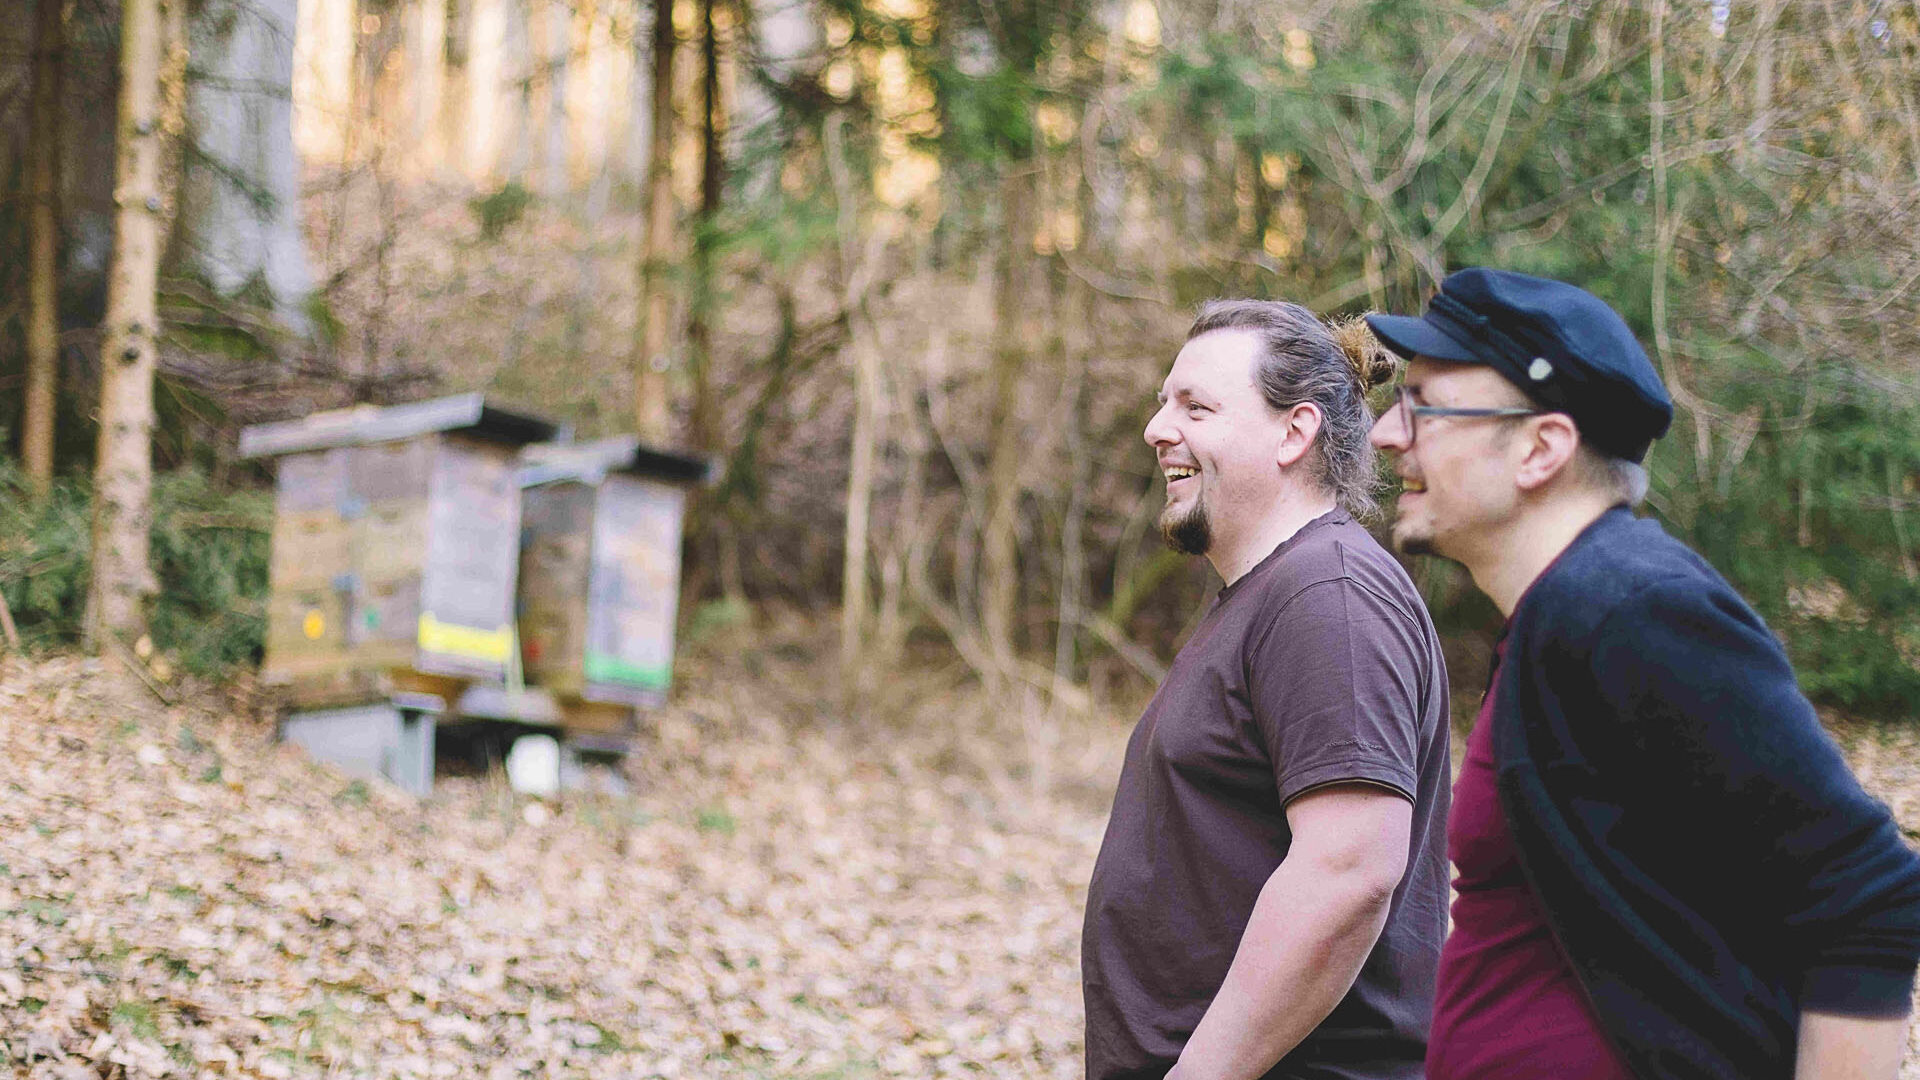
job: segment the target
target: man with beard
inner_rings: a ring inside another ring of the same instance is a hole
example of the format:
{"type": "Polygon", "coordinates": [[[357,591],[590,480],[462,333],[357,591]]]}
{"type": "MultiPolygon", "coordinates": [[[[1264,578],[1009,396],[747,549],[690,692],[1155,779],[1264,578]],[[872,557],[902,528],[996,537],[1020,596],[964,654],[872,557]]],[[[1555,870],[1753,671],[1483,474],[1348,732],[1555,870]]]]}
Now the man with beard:
{"type": "Polygon", "coordinates": [[[1168,484],[1162,531],[1176,550],[1206,556],[1225,582],[1133,732],[1089,892],[1083,937],[1088,1079],[1418,1078],[1423,1058],[1434,976],[1445,927],[1444,825],[1449,795],[1447,675],[1432,624],[1408,576],[1353,518],[1371,510],[1375,474],[1365,390],[1391,376],[1395,364],[1357,322],[1334,330],[1295,304],[1235,300],[1204,307],[1160,390],[1161,406],[1144,431],[1168,484]]]}
{"type": "Polygon", "coordinates": [[[1507,619],[1455,793],[1448,842],[1457,871],[1453,931],[1443,953],[1427,1066],[1430,1080],[1654,1080],[1661,1078],[1885,1078],[1899,1070],[1920,937],[1920,866],[1885,809],[1862,791],[1797,686],[1785,653],[1764,623],[1704,560],[1630,509],[1647,491],[1641,462],[1674,413],[1663,383],[1624,321],[1599,298],[1565,283],[1476,267],[1448,276],[1423,317],[1370,316],[1378,336],[1410,361],[1396,406],[1380,416],[1372,441],[1395,454],[1403,485],[1393,537],[1400,548],[1458,560],[1507,619]]]}

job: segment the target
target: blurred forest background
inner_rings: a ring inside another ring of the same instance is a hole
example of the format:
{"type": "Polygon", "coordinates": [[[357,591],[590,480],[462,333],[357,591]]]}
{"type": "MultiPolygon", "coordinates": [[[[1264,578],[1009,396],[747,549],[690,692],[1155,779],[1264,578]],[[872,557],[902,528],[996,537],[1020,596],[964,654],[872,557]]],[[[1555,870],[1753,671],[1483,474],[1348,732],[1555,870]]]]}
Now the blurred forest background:
{"type": "MultiPolygon", "coordinates": [[[[720,462],[690,525],[687,591],[691,631],[798,609],[837,626],[850,691],[913,655],[953,657],[998,700],[1082,710],[1135,696],[1157,676],[1211,582],[1204,564],[1165,553],[1153,527],[1162,484],[1138,435],[1195,303],[1212,296],[1281,296],[1325,312],[1416,311],[1449,268],[1484,263],[1573,280],[1614,303],[1644,339],[1675,395],[1679,419],[1652,459],[1651,511],[1729,574],[1787,641],[1810,694],[1855,715],[1911,715],[1920,702],[1920,4],[1894,0],[126,0],[14,0],[0,38],[0,584],[22,640],[48,646],[83,636],[91,587],[134,599],[100,625],[150,632],[187,667],[214,673],[258,656],[270,507],[263,471],[233,458],[237,427],[321,408],[476,389],[596,435],[630,431],[720,462]],[[149,440],[123,384],[152,365],[151,482],[123,454],[149,440]],[[140,50],[153,90],[132,120],[116,105],[140,50]],[[146,539],[101,563],[98,530],[117,521],[146,539]],[[115,243],[115,217],[140,223],[143,246],[115,243]],[[96,483],[120,518],[89,511],[96,483]]],[[[1454,646],[1456,683],[1471,690],[1494,614],[1452,567],[1424,560],[1415,573],[1454,646]]]]}
{"type": "MultiPolygon", "coordinates": [[[[1650,510],[1727,573],[1779,631],[1864,783],[1920,834],[1920,321],[1920,2],[1897,0],[5,0],[0,37],[0,750],[18,781],[0,785],[0,1056],[29,1076],[616,1076],[781,1078],[1082,1075],[1078,929],[1127,727],[1215,583],[1204,561],[1168,554],[1153,528],[1164,491],[1140,432],[1196,303],[1212,296],[1283,296],[1327,313],[1418,310],[1448,269],[1484,263],[1575,280],[1622,310],[1677,398],[1677,424],[1653,454],[1650,510]],[[501,775],[444,777],[424,803],[319,765],[274,737],[252,677],[266,625],[270,473],[235,453],[241,426],[361,402],[385,404],[468,390],[571,424],[581,437],[631,432],[718,463],[691,507],[675,692],[636,732],[621,795],[518,800],[501,775]]],[[[1421,559],[1412,568],[1447,638],[1455,688],[1471,703],[1497,616],[1454,567],[1421,559]]],[[[1902,1076],[1920,1080],[1920,1027],[1902,1076]]]]}

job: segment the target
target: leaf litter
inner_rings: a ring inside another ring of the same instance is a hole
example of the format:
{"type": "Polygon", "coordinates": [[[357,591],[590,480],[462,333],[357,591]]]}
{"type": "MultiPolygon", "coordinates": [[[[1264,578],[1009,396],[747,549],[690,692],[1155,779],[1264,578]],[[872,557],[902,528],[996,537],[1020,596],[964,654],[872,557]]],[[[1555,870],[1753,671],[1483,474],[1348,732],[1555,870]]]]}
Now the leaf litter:
{"type": "MultiPolygon", "coordinates": [[[[0,660],[0,832],[0,1050],[18,1077],[488,1077],[836,1078],[1081,1076],[1079,921],[1128,717],[1056,718],[1041,741],[1031,720],[1007,722],[960,675],[932,671],[869,683],[857,716],[836,716],[829,673],[796,643],[819,635],[790,626],[787,645],[698,656],[687,664],[675,706],[649,716],[620,794],[570,793],[548,803],[511,794],[499,776],[442,778],[429,800],[342,775],[273,740],[245,682],[162,705],[117,665],[80,657],[0,660]]],[[[1864,781],[1920,836],[1920,758],[1912,732],[1839,727],[1864,781]]],[[[1920,1080],[1920,1027],[1900,1075],[1920,1080]]]]}
{"type": "Polygon", "coordinates": [[[774,659],[755,680],[735,670],[685,678],[675,707],[650,716],[621,795],[569,793],[548,803],[513,795],[498,776],[442,778],[431,798],[417,801],[382,782],[352,780],[271,739],[271,725],[216,691],[165,708],[109,660],[0,660],[0,832],[0,1049],[19,1076],[717,1077],[1078,1076],[1081,1068],[1078,938],[1085,883],[1104,823],[1104,796],[1123,732],[1089,724],[1101,744],[1086,785],[1041,790],[1009,770],[967,764],[951,701],[936,736],[913,727],[933,706],[909,701],[897,717],[829,723],[801,687],[818,677],[807,662],[774,659]]]}

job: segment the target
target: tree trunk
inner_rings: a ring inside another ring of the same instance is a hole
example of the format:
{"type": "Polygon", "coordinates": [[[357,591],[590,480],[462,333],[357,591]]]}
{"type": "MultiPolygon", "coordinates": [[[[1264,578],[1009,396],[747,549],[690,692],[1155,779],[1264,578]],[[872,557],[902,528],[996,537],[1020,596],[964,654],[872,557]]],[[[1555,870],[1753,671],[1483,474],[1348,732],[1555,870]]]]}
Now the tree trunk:
{"type": "MultiPolygon", "coordinates": [[[[1072,684],[1076,667],[1079,630],[1084,618],[1085,557],[1083,541],[1087,509],[1085,494],[1089,464],[1085,434],[1087,399],[1083,351],[1070,345],[1063,350],[1069,370],[1064,373],[1066,380],[1067,429],[1065,433],[1069,471],[1061,537],[1061,564],[1057,607],[1053,698],[1058,702],[1064,689],[1072,684]]],[[[1069,296],[1070,310],[1077,308],[1085,296],[1069,296]]]]}
{"type": "Polygon", "coordinates": [[[544,13],[544,32],[545,52],[542,69],[546,91],[546,109],[543,121],[544,136],[542,179],[547,193],[554,196],[568,195],[574,187],[569,168],[569,135],[567,115],[567,100],[572,40],[573,4],[559,0],[548,0],[544,13]]]}
{"type": "MultiPolygon", "coordinates": [[[[1055,269],[1056,289],[1063,294],[1063,309],[1057,319],[1066,405],[1067,490],[1063,515],[1055,649],[1053,700],[1058,703],[1065,688],[1072,684],[1077,669],[1079,635],[1086,619],[1085,602],[1087,575],[1084,541],[1091,462],[1087,435],[1089,399],[1087,372],[1092,351],[1091,330],[1096,316],[1092,289],[1079,276],[1067,273],[1063,261],[1055,269]]],[[[1078,169],[1070,166],[1064,171],[1075,180],[1077,210],[1083,221],[1090,216],[1091,202],[1086,185],[1079,181],[1078,169]]],[[[1090,231],[1083,225],[1082,236],[1090,231]]]]}
{"type": "MultiPolygon", "coordinates": [[[[169,273],[201,279],[222,297],[242,296],[271,309],[278,322],[295,333],[307,332],[306,301],[314,285],[300,224],[300,168],[292,128],[293,41],[297,0],[200,0],[188,29],[194,72],[187,89],[187,134],[193,149],[183,157],[175,238],[170,250],[169,273]]],[[[371,84],[367,107],[373,108],[371,84]]]]}
{"type": "Polygon", "coordinates": [[[404,146],[408,133],[404,120],[405,98],[397,95],[398,79],[389,75],[389,59],[404,46],[404,27],[400,11],[383,8],[379,13],[368,9],[373,5],[359,4],[364,13],[354,40],[353,77],[353,108],[347,131],[347,157],[357,165],[369,158],[404,146]]]}
{"type": "MultiPolygon", "coordinates": [[[[751,14],[751,38],[757,74],[744,71],[734,81],[736,105],[732,112],[733,146],[737,152],[755,132],[778,120],[779,103],[763,84],[762,79],[777,86],[787,86],[813,66],[820,51],[819,26],[807,0],[751,0],[742,7],[751,14]]],[[[783,159],[777,155],[748,155],[743,162],[735,152],[736,167],[751,169],[741,186],[746,203],[755,203],[774,196],[783,159]]]]}
{"type": "Polygon", "coordinates": [[[443,129],[441,123],[448,77],[447,48],[450,15],[447,0],[416,0],[407,13],[408,25],[408,82],[412,100],[410,117],[411,147],[419,174],[432,176],[447,159],[447,155],[439,140],[443,129]]]}
{"type": "Polygon", "coordinates": [[[672,0],[653,0],[652,112],[646,173],[646,231],[639,274],[639,325],[634,356],[636,432],[642,441],[661,446],[669,440],[670,426],[667,374],[670,365],[668,335],[672,308],[666,278],[672,245],[673,209],[671,170],[673,127],[673,65],[676,43],[672,18],[672,0]]]}
{"type": "Polygon", "coordinates": [[[1001,183],[1003,243],[996,272],[996,322],[992,377],[992,444],[987,472],[988,508],[982,539],[981,626],[989,654],[1009,672],[1017,644],[1014,637],[1019,588],[1019,573],[1016,538],[1020,487],[1020,464],[1024,455],[1017,404],[1020,379],[1025,365],[1025,329],[1034,297],[1030,289],[1031,241],[1033,233],[1033,180],[1031,159],[1010,161],[1001,183]]]}
{"type": "Polygon", "coordinates": [[[854,419],[850,437],[842,580],[840,658],[843,670],[852,675],[865,655],[872,612],[869,590],[870,533],[882,413],[881,367],[876,328],[867,304],[875,269],[886,242],[885,226],[861,221],[862,206],[845,146],[846,119],[834,114],[823,130],[838,212],[839,252],[843,287],[842,304],[848,319],[848,353],[852,360],[854,419]]]}
{"type": "Polygon", "coordinates": [[[156,589],[149,562],[153,385],[157,329],[155,287],[162,239],[160,69],[163,41],[162,0],[123,0],[115,182],[115,244],[110,268],[101,368],[102,382],[92,528],[92,570],[84,632],[89,648],[99,650],[107,634],[131,636],[144,632],[144,598],[156,589]]]}
{"type": "Polygon", "coordinates": [[[295,33],[302,59],[294,74],[294,97],[303,103],[299,115],[299,144],[310,158],[331,168],[343,166],[353,119],[355,42],[357,38],[357,13],[352,4],[336,3],[299,4],[295,33]]]}
{"type": "Polygon", "coordinates": [[[720,100],[719,46],[715,22],[715,0],[701,0],[703,105],[701,199],[693,235],[692,284],[688,330],[689,368],[693,383],[690,416],[691,440],[694,446],[707,452],[716,448],[719,434],[712,385],[712,325],[717,308],[714,275],[715,224],[720,210],[724,172],[723,140],[727,122],[720,100]]]}
{"type": "Polygon", "coordinates": [[[561,193],[553,189],[548,171],[548,158],[552,140],[553,110],[551,106],[554,88],[552,82],[553,51],[550,41],[552,22],[550,15],[559,0],[523,0],[524,19],[523,28],[526,60],[523,69],[527,114],[520,156],[524,159],[520,175],[527,187],[543,196],[556,196],[561,193]]]}
{"type": "Polygon", "coordinates": [[[56,208],[61,56],[64,49],[63,0],[38,0],[33,59],[32,111],[29,158],[27,351],[22,438],[22,455],[27,478],[34,493],[45,495],[52,476],[58,347],[57,258],[57,219],[56,208]]]}
{"type": "Polygon", "coordinates": [[[902,380],[895,380],[896,412],[905,420],[895,441],[905,459],[900,504],[894,518],[890,547],[884,552],[880,573],[881,588],[874,639],[874,656],[883,665],[897,662],[903,653],[907,634],[910,628],[906,600],[909,560],[921,557],[926,480],[926,463],[930,448],[929,441],[917,415],[914,390],[902,380]]]}
{"type": "Polygon", "coordinates": [[[494,167],[508,180],[527,184],[533,172],[532,150],[538,130],[534,91],[538,78],[538,61],[532,42],[532,22],[538,17],[537,0],[499,0],[501,15],[499,65],[506,87],[505,122],[498,127],[494,147],[494,167]]]}
{"type": "Polygon", "coordinates": [[[650,59],[651,39],[641,31],[645,24],[640,17],[640,5],[636,3],[631,49],[631,73],[627,87],[628,96],[627,113],[628,130],[623,141],[622,175],[642,193],[642,208],[644,214],[652,119],[651,71],[650,59]]]}
{"type": "Polygon", "coordinates": [[[473,89],[469,77],[469,63],[475,21],[473,0],[447,0],[441,58],[442,76],[439,101],[439,114],[434,118],[436,147],[440,148],[436,160],[443,172],[457,174],[470,169],[461,118],[466,114],[473,89]]]}
{"type": "Polygon", "coordinates": [[[877,404],[879,364],[871,338],[871,320],[861,313],[851,329],[850,346],[854,362],[855,419],[851,435],[843,561],[843,576],[840,648],[842,668],[853,670],[864,652],[871,606],[869,598],[869,531],[875,478],[879,420],[877,404]]]}

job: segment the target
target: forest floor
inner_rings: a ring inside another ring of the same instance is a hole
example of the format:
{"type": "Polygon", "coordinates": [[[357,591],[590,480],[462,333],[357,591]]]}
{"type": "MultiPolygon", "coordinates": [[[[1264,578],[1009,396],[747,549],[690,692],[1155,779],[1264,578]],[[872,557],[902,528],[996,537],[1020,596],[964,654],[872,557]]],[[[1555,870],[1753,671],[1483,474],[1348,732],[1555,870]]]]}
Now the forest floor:
{"type": "MultiPolygon", "coordinates": [[[[498,776],[444,779],[427,801],[344,777],[275,742],[252,687],[171,687],[166,705],[112,658],[0,659],[0,836],[0,1054],[17,1076],[720,1077],[1078,1077],[1081,1068],[1078,940],[1084,892],[1131,715],[1128,707],[1023,723],[983,706],[963,671],[931,664],[892,674],[863,689],[858,716],[835,707],[837,676],[812,656],[819,628],[795,620],[712,637],[690,650],[674,706],[655,718],[627,771],[628,794],[515,797],[498,776]]],[[[1920,827],[1920,752],[1911,733],[1852,727],[1840,733],[1867,782],[1911,828],[1920,827]]],[[[1920,1078],[1919,1040],[1902,1076],[1920,1078]]]]}

